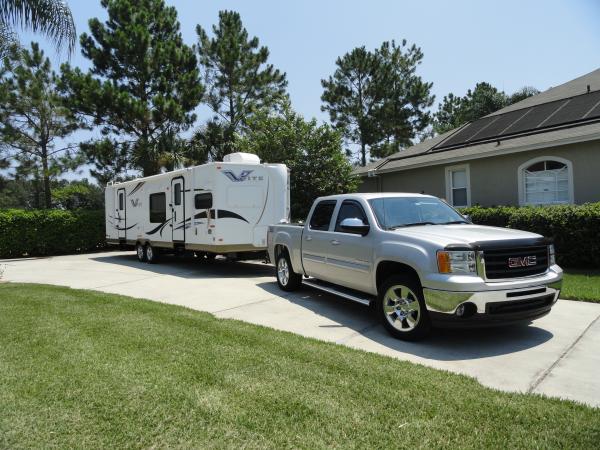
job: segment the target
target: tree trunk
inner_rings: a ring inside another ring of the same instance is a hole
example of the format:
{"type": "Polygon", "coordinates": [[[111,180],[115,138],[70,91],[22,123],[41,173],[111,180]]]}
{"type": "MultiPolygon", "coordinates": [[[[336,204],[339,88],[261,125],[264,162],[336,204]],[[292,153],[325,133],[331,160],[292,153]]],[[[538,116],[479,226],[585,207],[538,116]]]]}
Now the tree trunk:
{"type": "Polygon", "coordinates": [[[42,149],[43,184],[44,188],[44,206],[46,209],[50,209],[52,205],[51,198],[51,193],[50,178],[48,162],[47,149],[43,144],[42,149]]]}
{"type": "Polygon", "coordinates": [[[366,145],[364,141],[361,141],[361,164],[363,167],[366,166],[366,145]]]}

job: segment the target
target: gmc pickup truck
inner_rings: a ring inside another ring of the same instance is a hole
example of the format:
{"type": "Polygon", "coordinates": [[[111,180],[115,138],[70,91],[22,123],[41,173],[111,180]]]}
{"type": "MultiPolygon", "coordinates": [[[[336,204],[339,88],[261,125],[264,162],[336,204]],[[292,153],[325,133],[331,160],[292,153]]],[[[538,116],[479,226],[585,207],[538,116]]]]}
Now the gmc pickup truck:
{"type": "Polygon", "coordinates": [[[275,263],[277,283],[285,292],[297,289],[303,284],[373,307],[384,326],[395,337],[407,340],[417,340],[425,337],[433,326],[485,326],[531,321],[547,314],[558,299],[562,282],[562,269],[556,264],[554,246],[543,236],[518,230],[475,225],[445,202],[433,196],[401,193],[371,193],[338,195],[318,198],[314,203],[305,224],[281,224],[269,226],[268,239],[269,259],[275,263]]]}

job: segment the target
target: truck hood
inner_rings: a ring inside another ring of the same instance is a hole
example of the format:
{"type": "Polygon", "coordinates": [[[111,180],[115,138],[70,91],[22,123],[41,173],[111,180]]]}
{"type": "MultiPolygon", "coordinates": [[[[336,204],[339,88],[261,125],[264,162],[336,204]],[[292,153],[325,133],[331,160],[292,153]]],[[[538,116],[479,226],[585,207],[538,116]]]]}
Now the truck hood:
{"type": "Polygon", "coordinates": [[[468,244],[478,242],[524,239],[538,238],[543,237],[537,234],[519,230],[505,228],[467,224],[454,224],[452,225],[424,225],[405,228],[399,228],[391,232],[406,236],[429,241],[439,245],[443,247],[450,244],[468,244]]]}

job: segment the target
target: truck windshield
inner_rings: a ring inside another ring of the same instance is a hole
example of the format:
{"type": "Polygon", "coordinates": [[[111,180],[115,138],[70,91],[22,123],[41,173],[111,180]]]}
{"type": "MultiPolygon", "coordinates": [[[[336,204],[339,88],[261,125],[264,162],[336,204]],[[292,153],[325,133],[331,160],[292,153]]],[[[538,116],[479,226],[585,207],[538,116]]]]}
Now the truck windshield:
{"type": "Polygon", "coordinates": [[[372,199],[368,201],[374,213],[381,228],[386,229],[392,229],[403,227],[422,225],[433,225],[469,223],[464,217],[446,203],[436,198],[422,197],[384,197],[372,199]]]}

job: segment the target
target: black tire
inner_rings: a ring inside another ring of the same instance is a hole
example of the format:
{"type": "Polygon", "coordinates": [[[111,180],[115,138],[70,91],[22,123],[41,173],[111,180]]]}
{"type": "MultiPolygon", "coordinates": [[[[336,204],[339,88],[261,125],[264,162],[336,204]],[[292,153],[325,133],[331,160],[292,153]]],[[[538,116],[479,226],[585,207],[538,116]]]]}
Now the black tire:
{"type": "Polygon", "coordinates": [[[277,282],[280,288],[285,291],[290,292],[298,289],[302,282],[302,275],[294,272],[287,251],[281,251],[276,259],[275,272],[277,282]]]}
{"type": "Polygon", "coordinates": [[[145,262],[146,260],[146,249],[144,245],[138,242],[135,247],[137,259],[141,262],[145,262]]]}
{"type": "Polygon", "coordinates": [[[154,264],[158,262],[160,257],[160,250],[148,243],[146,246],[146,262],[150,264],[154,264]]]}
{"type": "Polygon", "coordinates": [[[431,329],[431,322],[425,305],[422,288],[419,281],[413,276],[400,274],[388,277],[379,288],[376,306],[376,314],[388,332],[396,338],[408,341],[414,341],[421,340],[429,334],[431,329]]]}

